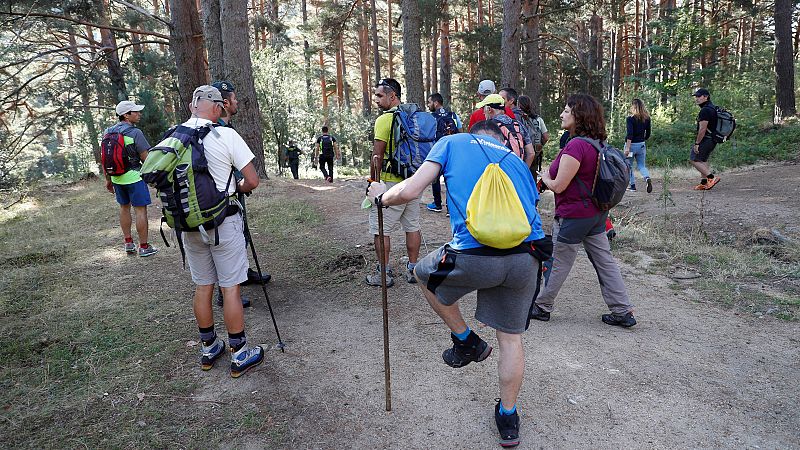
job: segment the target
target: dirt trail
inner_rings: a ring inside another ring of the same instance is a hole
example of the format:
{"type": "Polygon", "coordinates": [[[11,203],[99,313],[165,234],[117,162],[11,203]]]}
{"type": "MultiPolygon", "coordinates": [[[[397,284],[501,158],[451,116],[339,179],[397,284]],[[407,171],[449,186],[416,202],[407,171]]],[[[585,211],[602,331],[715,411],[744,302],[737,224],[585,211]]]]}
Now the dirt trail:
{"type": "MultiPolygon", "coordinates": [[[[629,330],[610,328],[598,319],[606,310],[588,260],[582,255],[558,298],[551,322],[534,322],[525,336],[526,376],[519,402],[522,421],[522,448],[800,448],[800,323],[742,315],[703,301],[690,289],[676,288],[672,279],[646,273],[647,255],[636,264],[622,266],[625,279],[640,324],[629,330]]],[[[269,406],[270,416],[247,436],[245,448],[335,448],[458,449],[499,448],[493,418],[494,399],[498,394],[496,371],[497,352],[484,362],[453,370],[442,362],[440,354],[450,343],[445,327],[430,310],[416,287],[400,281],[389,290],[392,366],[393,412],[383,411],[383,367],[380,290],[362,284],[366,266],[351,281],[320,288],[299,283],[274,260],[267,264],[276,281],[269,287],[287,347],[285,355],[272,348],[263,366],[232,383],[219,368],[195,375],[204,385],[197,393],[215,399],[247,394],[269,406]]],[[[797,179],[796,164],[723,174],[723,181],[706,199],[716,206],[712,219],[734,224],[732,217],[759,224],[765,219],[784,229],[798,217],[797,191],[797,183],[755,185],[753,180],[797,179]],[[755,194],[761,196],[759,204],[741,214],[735,211],[755,194]],[[753,186],[774,186],[774,191],[747,191],[753,186]]],[[[275,180],[269,181],[260,194],[301,198],[324,212],[324,232],[334,243],[373,264],[375,259],[365,213],[358,208],[364,192],[363,181],[338,180],[331,186],[319,180],[275,180]]],[[[450,237],[447,216],[422,211],[424,237],[430,250],[450,237]]],[[[266,307],[258,299],[247,315],[250,338],[275,342],[266,307]]],[[[460,302],[469,324],[495,346],[495,333],[474,321],[474,294],[460,302]]],[[[690,216],[692,191],[675,188],[677,210],[690,216]]],[[[641,196],[629,200],[640,204],[641,210],[657,214],[655,199],[641,196]]],[[[403,240],[399,233],[393,241],[394,268],[403,252],[403,240]]]]}

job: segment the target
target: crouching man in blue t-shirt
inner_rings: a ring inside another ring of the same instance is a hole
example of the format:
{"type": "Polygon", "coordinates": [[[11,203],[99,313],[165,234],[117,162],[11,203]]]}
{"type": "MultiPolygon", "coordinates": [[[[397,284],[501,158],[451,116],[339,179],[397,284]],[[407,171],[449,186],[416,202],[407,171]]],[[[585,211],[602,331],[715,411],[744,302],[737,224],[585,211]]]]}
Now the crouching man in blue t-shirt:
{"type": "Polygon", "coordinates": [[[510,150],[502,144],[503,134],[496,124],[483,120],[472,127],[471,133],[448,136],[437,142],[416,174],[386,191],[384,183],[372,182],[368,195],[378,205],[387,206],[403,204],[417,199],[423,190],[442,174],[448,187],[450,218],[453,240],[421,259],[416,266],[415,273],[427,301],[450,329],[453,346],[443,352],[444,363],[456,368],[485,360],[493,349],[467,326],[456,302],[470,292],[477,291],[476,320],[495,328],[500,350],[499,364],[500,400],[495,407],[495,418],[503,447],[519,444],[519,419],[516,406],[517,397],[523,380],[524,356],[521,335],[527,328],[528,314],[537,289],[538,261],[530,254],[531,242],[544,237],[539,216],[535,207],[538,197],[530,171],[520,158],[502,158],[510,150]],[[531,233],[519,247],[503,250],[482,246],[468,231],[464,217],[469,197],[488,164],[499,162],[502,170],[509,176],[518,194],[532,229],[531,233]]]}

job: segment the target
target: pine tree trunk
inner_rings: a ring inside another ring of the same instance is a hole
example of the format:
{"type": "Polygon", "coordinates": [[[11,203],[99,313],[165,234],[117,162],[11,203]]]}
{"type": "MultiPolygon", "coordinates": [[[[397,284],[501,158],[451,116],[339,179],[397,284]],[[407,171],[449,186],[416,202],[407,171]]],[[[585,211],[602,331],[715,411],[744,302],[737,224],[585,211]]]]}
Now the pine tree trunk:
{"type": "Polygon", "coordinates": [[[405,88],[405,102],[424,105],[424,95],[422,75],[421,44],[420,27],[421,29],[421,17],[417,0],[402,0],[401,6],[403,21],[403,55],[406,85],[405,88]]]}
{"type": "Polygon", "coordinates": [[[220,15],[226,19],[222,22],[221,33],[222,37],[224,61],[228,79],[236,86],[236,95],[239,105],[235,118],[237,125],[237,129],[255,156],[254,164],[256,170],[260,177],[267,177],[264,156],[262,118],[255,90],[250,53],[249,36],[249,29],[247,21],[247,0],[220,0],[220,15]]]}
{"type": "MultiPolygon", "coordinates": [[[[311,64],[310,45],[304,34],[304,55],[305,67],[306,95],[306,106],[311,107],[312,100],[311,99],[311,64]]],[[[302,0],[301,6],[302,8],[302,13],[303,27],[307,26],[308,17],[307,12],[307,0],[302,0]]]]}
{"type": "Polygon", "coordinates": [[[80,95],[83,112],[83,121],[86,127],[89,141],[91,142],[93,155],[101,176],[103,175],[103,169],[101,165],[101,156],[99,143],[100,139],[91,111],[90,104],[90,94],[89,90],[90,84],[86,82],[86,78],[79,55],[75,37],[75,33],[69,32],[70,50],[75,70],[77,85],[80,95]]]}
{"type": "Polygon", "coordinates": [[[194,89],[209,82],[205,59],[205,50],[201,24],[194,0],[170,0],[171,21],[173,26],[170,30],[170,49],[175,57],[177,70],[178,89],[181,107],[176,113],[180,122],[189,115],[188,106],[191,100],[191,95],[194,89]]]}
{"type": "Polygon", "coordinates": [[[362,111],[363,115],[369,115],[370,111],[370,98],[368,61],[369,57],[369,46],[370,46],[368,29],[369,23],[369,14],[366,2],[362,6],[362,23],[359,29],[359,60],[361,81],[362,111]]]}
{"type": "Polygon", "coordinates": [[[387,17],[388,41],[387,39],[388,61],[388,66],[389,78],[394,78],[394,74],[393,69],[394,69],[393,60],[393,37],[392,39],[394,23],[392,12],[392,6],[393,0],[387,0],[387,6],[388,10],[387,17]]]}
{"type": "Polygon", "coordinates": [[[433,27],[430,46],[431,58],[431,81],[429,94],[432,94],[434,92],[438,92],[438,51],[439,29],[438,27],[433,27]]]}
{"type": "Polygon", "coordinates": [[[381,79],[380,54],[379,48],[377,26],[377,15],[375,3],[375,0],[370,0],[370,9],[371,31],[371,35],[373,54],[375,79],[376,81],[381,79]]]}
{"type": "Polygon", "coordinates": [[[793,0],[775,0],[774,18],[775,22],[775,57],[776,91],[775,119],[776,123],[797,113],[795,100],[794,83],[794,64],[792,42],[792,14],[793,0]]]}
{"type": "Polygon", "coordinates": [[[520,50],[520,36],[519,31],[521,7],[520,0],[505,0],[503,3],[503,26],[501,46],[501,85],[504,87],[518,87],[520,75],[520,64],[519,60],[520,50]]]}
{"type": "Polygon", "coordinates": [[[450,39],[448,7],[447,0],[443,0],[443,12],[444,16],[441,22],[441,57],[439,83],[439,92],[442,96],[444,100],[445,106],[450,107],[452,100],[451,96],[452,74],[450,39]]]}
{"type": "Polygon", "coordinates": [[[541,101],[541,78],[539,40],[538,42],[540,27],[539,6],[539,0],[523,0],[522,7],[525,20],[522,24],[524,46],[523,61],[522,65],[524,74],[525,89],[533,104],[536,111],[540,111],[541,101]]]}
{"type": "Polygon", "coordinates": [[[590,74],[589,79],[588,92],[597,98],[601,100],[603,95],[602,78],[601,72],[603,61],[603,22],[600,16],[595,13],[589,18],[589,44],[587,66],[590,74]]]}
{"type": "Polygon", "coordinates": [[[335,54],[336,76],[336,90],[338,103],[337,106],[341,109],[344,105],[344,87],[343,78],[344,78],[342,66],[341,35],[336,41],[335,54]]]}
{"type": "Polygon", "coordinates": [[[325,71],[325,67],[324,54],[322,50],[319,50],[320,81],[321,89],[321,94],[322,106],[324,110],[327,110],[328,106],[327,85],[325,71]]]}
{"type": "Polygon", "coordinates": [[[224,80],[226,75],[223,57],[223,51],[222,36],[220,19],[220,0],[202,0],[202,18],[204,39],[208,56],[208,64],[210,75],[213,80],[224,80]]]}
{"type": "MultiPolygon", "coordinates": [[[[104,49],[106,65],[111,83],[111,87],[113,96],[117,102],[128,99],[128,95],[123,70],[120,63],[116,40],[112,31],[106,28],[100,28],[101,41],[104,49]]],[[[106,0],[96,0],[95,4],[101,25],[111,25],[108,9],[106,5],[106,0]]]]}
{"type": "Polygon", "coordinates": [[[347,70],[346,57],[344,45],[343,41],[344,39],[342,35],[340,38],[340,46],[342,70],[342,76],[344,99],[344,107],[349,111],[351,107],[350,94],[350,88],[349,83],[347,79],[347,70]]]}

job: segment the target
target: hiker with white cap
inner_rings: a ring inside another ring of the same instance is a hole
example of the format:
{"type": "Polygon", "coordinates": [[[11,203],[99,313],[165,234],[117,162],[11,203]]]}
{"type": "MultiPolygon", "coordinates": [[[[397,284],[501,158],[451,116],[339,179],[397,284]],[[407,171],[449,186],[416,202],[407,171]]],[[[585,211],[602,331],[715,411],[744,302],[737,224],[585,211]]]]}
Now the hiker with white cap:
{"type": "MultiPolygon", "coordinates": [[[[484,80],[479,83],[477,93],[480,101],[482,101],[489,95],[497,93],[495,83],[491,80],[484,80]]],[[[471,129],[474,124],[487,119],[485,115],[482,107],[479,107],[471,114],[469,122],[468,129],[471,129]]],[[[505,110],[505,114],[512,119],[516,118],[513,112],[510,108],[506,107],[505,110]]]]}
{"type": "Polygon", "coordinates": [[[142,131],[135,126],[141,119],[141,111],[146,107],[125,99],[117,104],[115,110],[119,122],[104,131],[101,146],[101,156],[108,191],[115,194],[117,202],[120,206],[120,224],[124,237],[124,249],[129,254],[137,254],[137,248],[131,233],[132,222],[131,205],[134,210],[136,226],[139,242],[138,255],[144,257],[155,255],[158,250],[148,243],[148,228],[147,207],[151,202],[149,190],[138,172],[147,156],[150,146],[142,131]]]}

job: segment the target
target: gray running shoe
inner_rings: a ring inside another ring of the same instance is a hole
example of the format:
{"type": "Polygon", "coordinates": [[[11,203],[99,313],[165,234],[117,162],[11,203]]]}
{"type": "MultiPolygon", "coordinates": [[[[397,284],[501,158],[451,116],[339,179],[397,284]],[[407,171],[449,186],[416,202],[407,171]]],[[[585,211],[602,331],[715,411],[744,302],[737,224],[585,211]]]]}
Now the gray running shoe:
{"type": "Polygon", "coordinates": [[[406,278],[408,283],[414,284],[418,282],[414,274],[414,270],[407,267],[406,274],[406,278]]]}
{"type": "MultiPolygon", "coordinates": [[[[375,272],[366,276],[366,283],[371,286],[381,286],[381,275],[380,268],[381,267],[377,266],[375,272]]],[[[388,288],[394,285],[394,282],[392,269],[388,268],[386,272],[386,282],[388,288]]]]}
{"type": "Polygon", "coordinates": [[[158,249],[150,245],[146,248],[139,247],[138,254],[141,257],[148,257],[153,255],[157,253],[158,249]]]}
{"type": "Polygon", "coordinates": [[[133,242],[125,242],[124,247],[126,253],[131,254],[135,254],[136,252],[136,244],[133,242]]]}
{"type": "Polygon", "coordinates": [[[225,350],[225,342],[221,339],[218,336],[213,343],[209,347],[203,344],[201,348],[201,366],[202,370],[206,371],[211,369],[218,358],[224,354],[225,350]]]}

